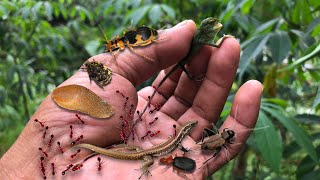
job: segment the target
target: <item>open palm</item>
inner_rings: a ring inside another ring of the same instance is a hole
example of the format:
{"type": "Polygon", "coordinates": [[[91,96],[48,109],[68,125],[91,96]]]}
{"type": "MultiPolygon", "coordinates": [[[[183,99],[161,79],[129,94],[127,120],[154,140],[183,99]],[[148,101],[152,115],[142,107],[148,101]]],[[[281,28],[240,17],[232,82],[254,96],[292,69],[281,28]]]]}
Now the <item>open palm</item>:
{"type": "MultiPolygon", "coordinates": [[[[96,156],[84,162],[83,167],[77,171],[69,171],[62,177],[61,171],[65,170],[69,164],[76,164],[92,152],[83,149],[75,158],[69,157],[77,151],[69,144],[82,134],[84,136],[79,142],[92,144],[102,147],[106,147],[120,142],[121,115],[127,114],[129,105],[124,108],[124,99],[117,91],[122,92],[125,96],[129,97],[128,104],[141,111],[148,102],[148,98],[155,89],[151,87],[146,87],[137,93],[135,87],[162,69],[168,68],[160,73],[152,85],[156,86],[169,70],[172,65],[176,63],[186,55],[189,49],[192,37],[196,29],[194,22],[188,21],[181,23],[174,27],[160,32],[159,41],[149,46],[142,48],[135,48],[138,52],[155,60],[153,61],[147,60],[129,50],[119,53],[115,63],[108,65],[113,71],[111,84],[102,89],[89,79],[86,71],[80,70],[60,86],[75,84],[84,86],[92,90],[113,107],[115,113],[110,119],[95,119],[85,115],[80,115],[85,124],[81,124],[73,112],[64,110],[56,105],[49,95],[43,102],[19,138],[9,151],[3,156],[0,162],[1,167],[9,172],[10,166],[19,166],[13,163],[28,163],[18,174],[25,177],[42,177],[40,159],[43,155],[37,148],[47,146],[49,139],[49,135],[54,134],[51,148],[45,148],[49,156],[46,160],[46,173],[48,178],[53,177],[50,163],[55,162],[55,179],[64,177],[80,179],[96,178],[111,179],[137,179],[141,174],[140,168],[143,161],[120,160],[101,155],[96,156]],[[43,131],[34,119],[42,121],[49,127],[46,139],[43,139],[43,131]],[[13,156],[20,161],[12,163],[4,164],[13,156]],[[98,165],[97,157],[102,158],[101,171],[98,171],[98,165]],[[58,140],[65,153],[61,153],[57,144],[58,140]],[[24,152],[16,150],[24,147],[24,152]],[[72,138],[70,138],[72,124],[72,138]]],[[[149,110],[143,115],[142,120],[135,125],[134,137],[130,136],[127,142],[146,149],[167,140],[169,136],[174,134],[173,124],[177,125],[177,132],[181,126],[193,120],[198,121],[198,125],[193,129],[190,135],[181,144],[192,151],[187,155],[196,161],[198,170],[185,174],[191,179],[203,179],[216,171],[239,153],[241,145],[227,145],[228,151],[224,149],[212,160],[202,166],[204,161],[212,156],[212,153],[206,153],[199,150],[200,146],[196,144],[201,138],[203,129],[217,121],[225,103],[235,76],[239,60],[240,50],[239,45],[235,39],[227,38],[219,49],[204,46],[188,65],[189,72],[193,75],[207,75],[202,82],[191,81],[181,70],[176,71],[158,90],[157,94],[152,100],[152,105],[162,105],[160,110],[150,114],[149,110]],[[149,130],[153,132],[160,131],[156,136],[141,139],[149,130]],[[156,118],[155,117],[159,118],[153,125],[148,124],[156,118]]],[[[226,120],[221,128],[234,128],[236,134],[235,141],[241,143],[245,143],[251,131],[242,131],[254,127],[258,115],[262,88],[260,83],[256,81],[249,81],[241,87],[235,97],[230,115],[226,120]],[[237,115],[234,119],[237,108],[237,115]]],[[[155,163],[150,168],[151,178],[184,178],[170,169],[164,169],[164,165],[159,165],[159,158],[154,158],[155,163]]],[[[108,62],[112,56],[108,53],[98,55],[89,59],[102,62],[108,62]]],[[[182,151],[177,150],[171,154],[181,155],[182,151]]],[[[136,112],[131,120],[138,119],[136,112]]]]}

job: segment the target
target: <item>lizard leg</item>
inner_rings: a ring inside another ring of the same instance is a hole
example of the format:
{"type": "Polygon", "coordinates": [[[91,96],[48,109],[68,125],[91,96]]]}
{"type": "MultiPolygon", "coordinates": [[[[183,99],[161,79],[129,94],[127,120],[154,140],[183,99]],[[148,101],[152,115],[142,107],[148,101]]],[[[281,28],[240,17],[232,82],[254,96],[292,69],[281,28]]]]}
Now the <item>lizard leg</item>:
{"type": "Polygon", "coordinates": [[[148,169],[154,162],[152,158],[152,156],[148,155],[147,155],[143,157],[144,162],[145,161],[142,166],[143,172],[139,178],[140,180],[141,178],[144,174],[148,174],[146,175],[150,174],[152,177],[152,175],[148,169]]]}
{"type": "Polygon", "coordinates": [[[184,66],[185,65],[182,65],[179,63],[182,70],[185,72],[189,79],[196,81],[202,81],[204,79],[205,75],[206,74],[198,76],[197,77],[190,74],[184,66]]]}
{"type": "Polygon", "coordinates": [[[223,39],[217,44],[213,44],[205,42],[203,42],[203,44],[218,48],[223,44],[224,40],[228,38],[233,37],[232,35],[225,35],[221,38],[223,39]]]}

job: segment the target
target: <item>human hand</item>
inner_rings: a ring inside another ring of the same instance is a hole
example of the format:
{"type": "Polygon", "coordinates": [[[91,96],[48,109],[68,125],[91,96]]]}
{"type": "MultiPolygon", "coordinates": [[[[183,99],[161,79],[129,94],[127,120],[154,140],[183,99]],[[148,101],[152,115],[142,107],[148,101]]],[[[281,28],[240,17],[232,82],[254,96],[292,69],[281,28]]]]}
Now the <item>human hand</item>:
{"type": "MultiPolygon", "coordinates": [[[[136,51],[156,60],[154,61],[147,60],[128,50],[119,54],[115,63],[108,65],[113,71],[111,84],[102,89],[93,82],[90,83],[87,73],[81,70],[59,86],[74,84],[85,86],[99,95],[115,109],[115,114],[109,119],[98,120],[85,115],[80,115],[85,122],[84,126],[79,124],[74,112],[67,111],[57,106],[49,96],[45,99],[31,119],[16,142],[0,160],[1,177],[16,178],[22,177],[27,178],[42,177],[40,159],[43,154],[37,149],[43,146],[50,156],[46,159],[46,175],[49,179],[53,178],[50,163],[54,161],[56,171],[55,178],[62,178],[61,172],[71,163],[76,163],[91,152],[84,150],[74,158],[69,157],[76,151],[71,148],[70,130],[69,125],[73,125],[73,137],[84,136],[81,143],[88,143],[103,147],[109,146],[120,141],[119,129],[121,121],[119,116],[128,112],[123,107],[123,99],[114,92],[118,90],[130,98],[128,104],[133,104],[138,110],[142,110],[147,103],[148,99],[154,89],[148,86],[136,93],[135,87],[160,70],[176,63],[186,55],[189,49],[192,37],[196,29],[195,24],[191,21],[181,23],[175,27],[161,32],[159,36],[160,41],[144,48],[136,48],[136,51]],[[49,128],[46,140],[43,139],[43,131],[33,119],[44,121],[49,128]],[[51,148],[46,147],[51,133],[54,137],[51,148]],[[56,142],[61,142],[65,154],[60,154],[56,142]]],[[[183,142],[183,146],[195,150],[188,155],[197,162],[197,167],[201,166],[204,161],[212,156],[212,154],[202,153],[196,144],[200,139],[204,128],[217,121],[227,98],[238,66],[240,50],[239,45],[235,39],[227,38],[219,49],[208,47],[202,48],[199,54],[194,56],[188,67],[189,72],[194,75],[207,74],[203,82],[190,81],[180,69],[176,72],[158,89],[159,93],[152,99],[152,104],[161,104],[161,109],[151,114],[147,113],[143,116],[143,121],[137,124],[135,131],[135,140],[129,139],[128,144],[138,145],[145,149],[165,141],[174,131],[172,125],[176,124],[179,131],[179,125],[183,125],[192,120],[197,120],[198,124],[187,138],[183,142]],[[149,137],[141,140],[148,130],[155,131],[160,130],[160,134],[155,137],[149,137]],[[157,116],[159,120],[151,126],[148,124],[157,116]]],[[[254,127],[258,116],[262,86],[258,81],[249,81],[241,87],[235,97],[230,115],[220,129],[236,127],[234,130],[237,135],[234,141],[244,143],[251,131],[242,131],[254,127]],[[234,119],[236,106],[238,110],[237,119],[234,119]]],[[[98,172],[98,163],[96,158],[92,158],[85,162],[83,167],[78,171],[66,173],[65,177],[81,179],[94,178],[104,178],[137,179],[143,172],[135,170],[140,168],[143,160],[119,160],[100,155],[103,161],[102,170],[98,172]]],[[[230,156],[226,156],[225,148],[212,160],[199,169],[190,174],[186,174],[189,178],[202,179],[215,172],[239,153],[241,145],[227,145],[230,156]]],[[[154,158],[155,163],[150,169],[153,178],[184,178],[169,170],[163,171],[163,167],[158,164],[158,158],[154,158]]],[[[105,62],[112,58],[110,53],[94,56],[95,61],[105,62]]],[[[157,86],[159,82],[170,69],[166,69],[159,74],[153,85],[157,86]]],[[[174,152],[180,154],[178,150],[174,152]]]]}

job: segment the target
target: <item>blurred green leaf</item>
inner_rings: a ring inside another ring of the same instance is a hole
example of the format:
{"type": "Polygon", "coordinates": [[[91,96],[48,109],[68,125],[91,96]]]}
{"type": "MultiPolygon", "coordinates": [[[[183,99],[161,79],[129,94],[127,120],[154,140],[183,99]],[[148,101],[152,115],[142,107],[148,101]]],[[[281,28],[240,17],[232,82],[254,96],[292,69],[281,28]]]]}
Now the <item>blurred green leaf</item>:
{"type": "Polygon", "coordinates": [[[293,22],[297,23],[304,22],[302,23],[307,23],[313,20],[309,14],[311,14],[311,9],[310,11],[309,5],[307,1],[295,1],[296,5],[295,4],[294,9],[292,15],[293,19],[292,17],[293,22]]]}
{"type": "Polygon", "coordinates": [[[312,144],[312,142],[310,139],[310,138],[307,133],[294,122],[293,119],[287,117],[278,111],[264,106],[262,106],[262,109],[267,112],[275,118],[285,126],[292,134],[299,145],[301,147],[305,149],[307,153],[311,156],[314,161],[318,161],[318,158],[315,149],[312,144]]]}
{"type": "Polygon", "coordinates": [[[279,22],[280,19],[279,18],[275,18],[273,19],[268,21],[262,24],[258,27],[256,29],[256,33],[268,32],[272,30],[272,28],[275,24],[279,22]]]}
{"type": "Polygon", "coordinates": [[[283,108],[285,108],[287,106],[287,102],[284,100],[277,98],[263,98],[262,100],[262,104],[264,104],[266,102],[272,103],[280,106],[283,108]]]}
{"type": "Polygon", "coordinates": [[[291,64],[288,66],[284,68],[279,70],[280,71],[286,71],[290,70],[299,65],[319,55],[320,53],[320,43],[312,52],[296,60],[291,64]]]}
{"type": "Polygon", "coordinates": [[[32,90],[31,89],[31,85],[28,83],[26,83],[26,86],[27,92],[31,100],[34,99],[32,90]]]}
{"type": "Polygon", "coordinates": [[[311,35],[315,37],[319,35],[320,33],[320,24],[319,24],[315,27],[314,28],[311,34],[311,35]]]}
{"type": "Polygon", "coordinates": [[[240,76],[241,78],[244,72],[245,72],[251,61],[252,60],[259,54],[261,53],[263,49],[270,37],[270,35],[265,35],[267,36],[262,35],[264,36],[255,37],[253,41],[244,49],[240,59],[239,70],[240,68],[240,76]]]}
{"type": "Polygon", "coordinates": [[[308,34],[304,32],[297,30],[293,29],[290,31],[298,36],[300,41],[299,40],[299,45],[300,47],[306,49],[304,48],[308,48],[314,43],[314,39],[308,34]]]}
{"type": "Polygon", "coordinates": [[[246,0],[241,9],[241,13],[244,14],[248,14],[250,10],[255,2],[255,0],[246,0]]]}
{"type": "MultiPolygon", "coordinates": [[[[298,151],[302,149],[303,148],[299,146],[296,141],[292,141],[290,144],[285,147],[284,156],[285,159],[289,159],[289,158],[294,155],[293,154],[298,152],[298,151]]],[[[320,132],[315,133],[311,134],[311,138],[313,142],[317,141],[320,137],[320,132]]],[[[319,155],[318,156],[319,158],[319,155]]]]}
{"type": "Polygon", "coordinates": [[[126,17],[124,21],[125,23],[132,22],[132,26],[133,24],[134,26],[138,24],[142,18],[143,18],[150,8],[150,5],[146,5],[144,6],[139,8],[131,12],[129,16],[126,17]]]}
{"type": "Polygon", "coordinates": [[[14,79],[14,75],[17,71],[18,70],[16,66],[14,65],[12,65],[9,70],[8,76],[8,80],[7,78],[8,82],[12,82],[14,79]]]}
{"type": "Polygon", "coordinates": [[[93,56],[99,53],[98,50],[101,45],[98,40],[94,40],[89,42],[85,45],[85,48],[90,55],[93,56]]]}
{"type": "MultiPolygon", "coordinates": [[[[312,160],[313,159],[309,156],[306,156],[299,164],[297,170],[297,178],[300,179],[319,179],[320,177],[320,173],[317,174],[313,173],[318,171],[312,171],[320,164],[312,160]]],[[[320,147],[319,145],[316,149],[318,156],[320,155],[320,147]]]]}
{"type": "Polygon", "coordinates": [[[46,15],[48,18],[48,20],[52,20],[53,9],[50,3],[48,2],[44,2],[44,6],[46,14],[46,15]]]}
{"type": "Polygon", "coordinates": [[[258,130],[253,132],[255,141],[256,141],[256,145],[262,155],[262,156],[268,163],[274,171],[278,173],[280,169],[280,164],[282,156],[282,144],[281,139],[278,133],[277,133],[273,124],[268,117],[263,111],[260,111],[259,116],[255,129],[260,129],[258,130]]]}
{"type": "Polygon", "coordinates": [[[152,6],[149,11],[149,19],[151,20],[152,24],[155,24],[160,21],[160,18],[162,15],[163,14],[161,10],[160,5],[156,4],[152,6]]]}
{"type": "Polygon", "coordinates": [[[168,16],[172,19],[176,18],[175,17],[175,13],[174,9],[173,9],[170,7],[164,4],[161,4],[160,6],[163,10],[163,11],[167,12],[165,13],[169,15],[168,16]]]}
{"type": "Polygon", "coordinates": [[[274,33],[273,32],[269,40],[269,48],[271,51],[273,59],[278,65],[279,66],[281,65],[283,61],[288,55],[291,47],[291,43],[290,38],[287,32],[282,31],[278,31],[274,33]]]}
{"type": "Polygon", "coordinates": [[[313,103],[312,108],[315,109],[317,105],[318,106],[320,103],[320,86],[318,86],[318,89],[317,94],[315,98],[313,103]]]}
{"type": "Polygon", "coordinates": [[[315,115],[311,114],[299,114],[295,116],[295,120],[296,119],[300,122],[304,124],[309,124],[311,125],[316,124],[320,124],[320,116],[315,115]]]}
{"type": "Polygon", "coordinates": [[[81,6],[76,6],[77,12],[78,12],[80,16],[82,21],[86,20],[87,17],[91,22],[92,18],[91,13],[85,8],[81,6]]]}

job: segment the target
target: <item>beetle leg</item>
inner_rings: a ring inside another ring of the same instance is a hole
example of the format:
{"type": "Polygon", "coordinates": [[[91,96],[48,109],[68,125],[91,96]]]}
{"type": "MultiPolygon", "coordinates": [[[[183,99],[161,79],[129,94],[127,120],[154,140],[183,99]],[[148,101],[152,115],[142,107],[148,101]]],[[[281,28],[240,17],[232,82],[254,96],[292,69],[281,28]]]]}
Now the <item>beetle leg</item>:
{"type": "Polygon", "coordinates": [[[131,51],[139,55],[148,60],[153,61],[157,61],[155,60],[140,53],[134,50],[134,47],[133,49],[131,45],[127,45],[131,51]]]}

